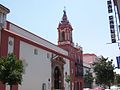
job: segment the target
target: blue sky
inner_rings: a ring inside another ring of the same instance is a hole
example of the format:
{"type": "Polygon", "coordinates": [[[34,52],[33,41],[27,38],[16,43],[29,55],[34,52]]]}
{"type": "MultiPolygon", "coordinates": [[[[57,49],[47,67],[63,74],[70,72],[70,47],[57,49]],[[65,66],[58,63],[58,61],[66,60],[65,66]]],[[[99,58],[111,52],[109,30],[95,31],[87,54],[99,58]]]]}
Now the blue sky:
{"type": "Polygon", "coordinates": [[[102,55],[105,57],[109,57],[109,59],[114,59],[115,64],[115,57],[119,55],[120,55],[120,52],[118,48],[117,44],[106,44],[111,42],[110,32],[109,28],[108,17],[107,6],[106,1],[108,0],[0,0],[0,3],[4,5],[9,8],[11,12],[10,13],[7,17],[8,20],[16,24],[33,33],[38,35],[43,38],[48,40],[55,44],[57,44],[58,37],[57,28],[58,24],[61,20],[63,13],[64,5],[66,8],[66,10],[68,18],[73,28],[73,39],[74,43],[77,43],[83,47],[83,52],[86,53],[93,53],[97,55],[98,56],[102,55]]]}

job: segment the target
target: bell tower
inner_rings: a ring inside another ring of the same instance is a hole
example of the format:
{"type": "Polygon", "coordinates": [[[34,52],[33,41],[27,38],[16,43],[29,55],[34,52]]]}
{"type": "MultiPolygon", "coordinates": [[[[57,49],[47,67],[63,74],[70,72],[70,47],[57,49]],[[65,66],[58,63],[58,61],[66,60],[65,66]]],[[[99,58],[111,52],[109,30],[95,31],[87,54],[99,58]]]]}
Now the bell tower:
{"type": "Polygon", "coordinates": [[[72,35],[72,31],[73,29],[70,23],[69,24],[69,20],[67,18],[66,12],[67,11],[63,10],[63,16],[61,22],[59,24],[57,30],[58,28],[58,45],[73,45],[72,35]]]}
{"type": "Polygon", "coordinates": [[[70,82],[70,90],[72,90],[74,88],[77,90],[82,90],[83,86],[83,80],[84,82],[83,77],[83,60],[82,47],[78,46],[79,45],[74,46],[72,35],[73,28],[72,27],[67,17],[66,11],[64,8],[63,13],[63,14],[61,22],[59,24],[57,30],[58,28],[58,47],[59,47],[67,51],[68,51],[68,57],[70,58],[69,62],[70,62],[69,66],[70,68],[70,72],[69,74],[71,79],[70,82]]]}

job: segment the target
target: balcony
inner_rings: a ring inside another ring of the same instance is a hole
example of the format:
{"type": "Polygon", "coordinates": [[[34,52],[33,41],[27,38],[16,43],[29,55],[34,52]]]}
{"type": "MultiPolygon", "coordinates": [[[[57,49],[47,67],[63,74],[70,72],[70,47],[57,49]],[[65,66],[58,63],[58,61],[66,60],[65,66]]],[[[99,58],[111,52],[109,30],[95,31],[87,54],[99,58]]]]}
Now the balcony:
{"type": "Polygon", "coordinates": [[[76,71],[75,76],[78,77],[82,77],[83,75],[83,65],[81,64],[75,63],[76,71]]]}

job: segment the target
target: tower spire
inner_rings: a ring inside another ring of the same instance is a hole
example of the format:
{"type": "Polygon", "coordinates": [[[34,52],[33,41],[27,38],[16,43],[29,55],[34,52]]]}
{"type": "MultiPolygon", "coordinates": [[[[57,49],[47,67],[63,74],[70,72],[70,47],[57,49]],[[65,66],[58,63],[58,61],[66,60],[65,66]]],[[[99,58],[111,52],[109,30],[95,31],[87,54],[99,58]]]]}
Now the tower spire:
{"type": "Polygon", "coordinates": [[[73,29],[70,23],[69,22],[68,18],[67,17],[66,10],[65,9],[67,8],[64,7],[62,19],[60,23],[59,24],[57,30],[58,28],[58,36],[59,34],[58,41],[58,45],[65,45],[66,44],[73,45],[72,38],[72,31],[73,29]]]}
{"type": "Polygon", "coordinates": [[[62,20],[61,22],[63,23],[67,23],[66,24],[70,22],[67,20],[66,9],[66,7],[64,7],[62,20]]]}
{"type": "Polygon", "coordinates": [[[61,29],[69,27],[67,28],[70,28],[72,31],[73,29],[70,23],[69,22],[68,18],[67,17],[66,11],[66,7],[64,7],[62,19],[58,26],[58,28],[62,28],[61,29]]]}

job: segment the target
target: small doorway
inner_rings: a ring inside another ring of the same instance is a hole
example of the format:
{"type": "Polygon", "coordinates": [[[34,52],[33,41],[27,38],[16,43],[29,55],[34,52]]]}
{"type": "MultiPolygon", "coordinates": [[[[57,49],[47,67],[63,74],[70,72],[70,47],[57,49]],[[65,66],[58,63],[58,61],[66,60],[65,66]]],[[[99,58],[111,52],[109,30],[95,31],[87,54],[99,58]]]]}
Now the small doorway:
{"type": "Polygon", "coordinates": [[[61,73],[59,67],[56,66],[54,70],[54,89],[61,89],[61,81],[60,76],[61,78],[61,73]]]}

